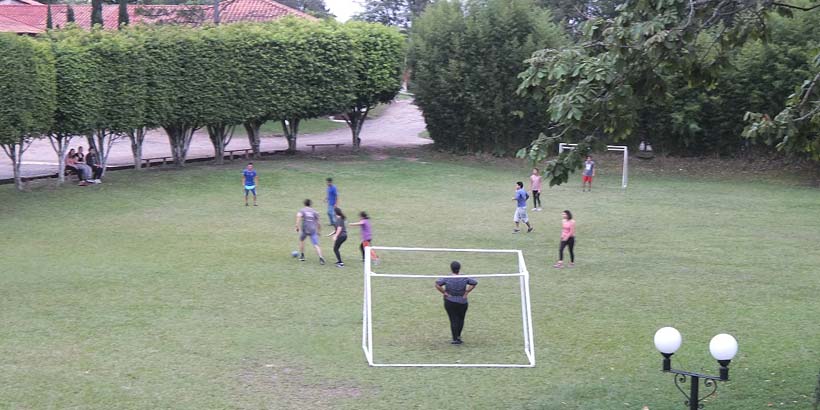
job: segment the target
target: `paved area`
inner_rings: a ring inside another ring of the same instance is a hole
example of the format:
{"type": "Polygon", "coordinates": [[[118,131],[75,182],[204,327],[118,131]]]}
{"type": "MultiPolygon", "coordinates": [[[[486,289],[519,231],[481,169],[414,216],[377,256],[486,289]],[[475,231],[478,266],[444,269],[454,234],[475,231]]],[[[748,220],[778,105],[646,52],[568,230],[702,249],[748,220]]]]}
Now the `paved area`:
{"type": "MultiPolygon", "coordinates": [[[[408,100],[399,100],[391,104],[379,118],[367,120],[361,133],[362,147],[393,147],[422,145],[432,143],[429,139],[419,138],[418,134],[425,130],[424,120],[419,109],[408,100]]],[[[58,164],[57,156],[48,139],[35,141],[23,156],[22,172],[23,176],[41,175],[57,172],[58,164]]],[[[328,133],[299,135],[296,145],[301,152],[311,149],[305,144],[320,143],[345,143],[347,148],[351,146],[352,137],[348,126],[328,133]]],[[[171,156],[170,147],[166,135],[162,129],[149,131],[143,146],[143,158],[171,156]]],[[[200,130],[194,135],[188,154],[188,159],[213,156],[213,147],[205,130],[200,130]]],[[[126,138],[114,143],[109,158],[108,165],[133,165],[133,158],[130,147],[130,141],[126,138]]],[[[287,142],[283,137],[263,136],[261,145],[263,151],[287,149],[287,142]]],[[[0,180],[13,177],[12,163],[4,153],[0,153],[0,180]]],[[[250,148],[247,139],[244,135],[234,136],[227,148],[228,150],[250,148]]],[[[76,138],[72,140],[71,147],[83,146],[87,149],[88,144],[85,138],[76,138]]],[[[334,147],[327,149],[316,149],[331,153],[334,147]]]]}

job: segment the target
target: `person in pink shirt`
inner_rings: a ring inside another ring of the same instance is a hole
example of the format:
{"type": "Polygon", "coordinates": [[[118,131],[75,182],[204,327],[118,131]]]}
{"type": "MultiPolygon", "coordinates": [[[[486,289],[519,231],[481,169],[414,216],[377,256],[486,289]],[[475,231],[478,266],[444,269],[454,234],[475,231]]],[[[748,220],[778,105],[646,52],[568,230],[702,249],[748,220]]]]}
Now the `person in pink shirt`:
{"type": "Polygon", "coordinates": [[[565,246],[569,248],[570,260],[569,268],[574,266],[574,255],[575,233],[575,221],[573,218],[572,213],[568,210],[564,210],[562,213],[562,226],[561,239],[559,251],[559,261],[552,267],[557,268],[564,268],[563,258],[565,246]]]}
{"type": "Polygon", "coordinates": [[[530,177],[533,202],[533,206],[532,211],[542,211],[540,196],[542,180],[539,169],[537,168],[533,168],[532,173],[530,177]]]}

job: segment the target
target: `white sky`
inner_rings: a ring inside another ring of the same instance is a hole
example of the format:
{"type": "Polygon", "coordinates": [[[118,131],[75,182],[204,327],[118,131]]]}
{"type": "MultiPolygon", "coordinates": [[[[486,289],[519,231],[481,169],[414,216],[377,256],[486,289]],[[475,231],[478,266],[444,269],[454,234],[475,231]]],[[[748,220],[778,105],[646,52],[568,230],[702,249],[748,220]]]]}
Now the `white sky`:
{"type": "Polygon", "coordinates": [[[337,16],[337,20],[342,21],[346,21],[354,14],[361,12],[362,8],[358,0],[325,0],[325,4],[332,13],[337,16]]]}

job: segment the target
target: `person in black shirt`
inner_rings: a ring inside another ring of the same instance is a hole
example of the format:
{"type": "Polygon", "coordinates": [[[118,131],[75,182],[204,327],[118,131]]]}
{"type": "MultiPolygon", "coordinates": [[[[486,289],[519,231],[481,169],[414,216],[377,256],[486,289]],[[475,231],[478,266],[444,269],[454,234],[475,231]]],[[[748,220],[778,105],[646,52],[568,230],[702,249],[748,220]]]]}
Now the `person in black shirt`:
{"type": "Polygon", "coordinates": [[[335,216],[334,221],[335,230],[327,236],[333,236],[334,244],[333,250],[337,260],[336,265],[338,267],[344,267],[344,264],[340,255],[340,246],[347,240],[346,217],[340,208],[334,206],[334,212],[335,216]]]}
{"type": "Polygon", "coordinates": [[[444,307],[448,315],[450,321],[452,338],[451,344],[462,344],[461,335],[468,306],[467,295],[477,286],[477,281],[472,278],[459,276],[461,267],[459,261],[452,261],[451,266],[452,276],[438,279],[435,284],[436,289],[444,296],[444,307]]]}

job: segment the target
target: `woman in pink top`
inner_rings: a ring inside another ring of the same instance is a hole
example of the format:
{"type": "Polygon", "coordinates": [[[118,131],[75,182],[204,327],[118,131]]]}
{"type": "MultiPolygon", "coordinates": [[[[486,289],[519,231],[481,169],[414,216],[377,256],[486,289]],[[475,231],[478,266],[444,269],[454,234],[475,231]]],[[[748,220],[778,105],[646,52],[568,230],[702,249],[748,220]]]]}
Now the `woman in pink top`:
{"type": "Polygon", "coordinates": [[[565,247],[568,247],[571,261],[569,267],[574,267],[574,255],[575,233],[575,222],[569,209],[562,212],[562,229],[559,253],[559,261],[552,267],[559,268],[564,268],[563,259],[563,255],[565,247]]]}
{"type": "Polygon", "coordinates": [[[533,207],[532,211],[542,211],[541,204],[540,195],[542,179],[540,172],[538,168],[534,168],[530,177],[531,183],[531,187],[533,202],[533,207]]]}

